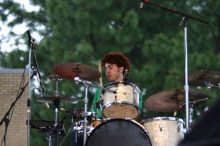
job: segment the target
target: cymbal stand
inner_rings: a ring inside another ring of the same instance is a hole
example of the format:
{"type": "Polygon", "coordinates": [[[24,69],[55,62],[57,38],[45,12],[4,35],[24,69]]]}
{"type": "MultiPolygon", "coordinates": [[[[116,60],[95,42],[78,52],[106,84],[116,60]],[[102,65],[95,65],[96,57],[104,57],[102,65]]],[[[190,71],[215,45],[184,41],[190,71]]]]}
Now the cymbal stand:
{"type": "MultiPolygon", "coordinates": [[[[57,124],[53,126],[53,129],[52,127],[48,133],[49,137],[48,135],[48,145],[51,146],[52,146],[53,134],[54,132],[57,139],[58,135],[58,134],[63,135],[65,135],[65,131],[63,129],[63,124],[64,120],[68,117],[66,116],[59,122],[57,122],[57,124]]],[[[57,141],[57,145],[61,146],[58,144],[58,141],[57,141]]]]}
{"type": "Polygon", "coordinates": [[[193,113],[194,109],[193,111],[194,104],[195,103],[191,102],[189,104],[189,132],[192,128],[193,124],[193,113]]]}
{"type": "Polygon", "coordinates": [[[73,79],[77,82],[79,82],[83,83],[83,84],[85,88],[85,94],[84,109],[84,118],[83,133],[83,145],[85,146],[86,141],[87,137],[87,124],[88,126],[87,114],[88,108],[87,110],[88,106],[88,93],[89,83],[88,85],[87,81],[82,80],[78,77],[76,77],[73,79]]]}
{"type": "Polygon", "coordinates": [[[49,135],[48,140],[48,146],[52,146],[52,140],[53,142],[52,135],[49,135]]]}
{"type": "Polygon", "coordinates": [[[190,129],[189,128],[189,91],[188,76],[188,50],[187,35],[187,25],[189,18],[186,16],[185,16],[182,18],[182,22],[181,20],[180,25],[183,25],[184,27],[184,44],[185,60],[185,87],[184,85],[185,93],[185,101],[186,117],[186,127],[187,133],[190,129]]]}
{"type": "Polygon", "coordinates": [[[142,0],[140,4],[140,8],[143,8],[144,3],[161,9],[165,11],[180,15],[181,16],[183,17],[181,23],[180,22],[181,27],[183,24],[184,28],[184,40],[185,62],[185,87],[184,85],[185,91],[185,100],[186,118],[186,131],[189,132],[189,96],[188,98],[189,94],[188,75],[188,54],[187,37],[187,24],[189,20],[190,19],[195,20],[202,23],[206,24],[210,24],[210,22],[191,16],[188,14],[178,11],[177,10],[168,8],[160,5],[156,3],[154,3],[149,0],[142,0]]]}
{"type": "MultiPolygon", "coordinates": [[[[58,120],[58,114],[60,102],[59,98],[58,100],[54,100],[55,112],[55,124],[53,125],[57,126],[58,120]]],[[[55,95],[58,96],[59,96],[59,79],[55,79],[56,81],[56,87],[55,91],[56,91],[55,95]]],[[[56,132],[56,145],[58,146],[59,142],[58,132],[56,132]]]]}
{"type": "Polygon", "coordinates": [[[84,120],[83,124],[84,122],[83,129],[83,145],[85,146],[87,138],[87,128],[88,122],[87,118],[88,108],[88,92],[89,86],[93,86],[97,87],[97,85],[93,84],[93,83],[86,80],[83,80],[78,77],[74,77],[75,82],[78,83],[82,83],[84,85],[85,89],[85,94],[84,109],[84,120]]]}

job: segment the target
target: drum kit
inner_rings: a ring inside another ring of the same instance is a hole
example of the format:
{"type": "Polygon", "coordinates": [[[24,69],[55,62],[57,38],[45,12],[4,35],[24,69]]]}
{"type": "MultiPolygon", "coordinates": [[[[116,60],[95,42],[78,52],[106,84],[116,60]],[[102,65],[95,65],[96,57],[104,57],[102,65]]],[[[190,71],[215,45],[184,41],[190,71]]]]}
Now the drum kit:
{"type": "MultiPolygon", "coordinates": [[[[63,79],[73,80],[73,82],[82,83],[85,88],[84,107],[83,109],[75,109],[65,110],[65,114],[71,114],[74,118],[79,119],[71,127],[71,132],[75,136],[73,137],[74,145],[79,146],[79,145],[88,146],[130,146],[164,146],[166,145],[173,146],[177,145],[180,140],[184,138],[186,131],[184,126],[185,122],[181,118],[173,117],[157,117],[146,119],[137,120],[140,115],[139,107],[140,91],[136,85],[129,82],[127,83],[122,82],[112,83],[102,87],[92,82],[100,79],[101,73],[95,69],[87,65],[76,63],[68,63],[66,64],[58,64],[53,67],[54,73],[63,79]],[[88,88],[91,86],[101,90],[100,95],[100,100],[97,108],[100,108],[103,112],[103,118],[99,119],[95,113],[88,110],[88,88]]],[[[184,109],[184,88],[178,88],[176,89],[166,90],[157,93],[147,98],[144,102],[144,106],[148,111],[163,112],[175,112],[184,109]]],[[[200,86],[202,81],[203,83],[207,81],[216,85],[213,80],[213,74],[217,74],[214,77],[215,81],[220,79],[219,73],[199,71],[190,75],[189,82],[200,86]]],[[[197,103],[208,100],[209,96],[197,90],[193,90],[189,89],[190,117],[192,122],[192,116],[193,106],[197,103]]],[[[73,102],[73,99],[60,96],[56,96],[46,97],[38,99],[39,102],[54,103],[57,108],[55,112],[59,109],[59,102],[73,102]]],[[[32,122],[32,127],[46,131],[45,129],[50,129],[55,130],[51,122],[40,121],[38,122],[32,122]]],[[[56,115],[55,120],[55,125],[58,129],[56,133],[63,134],[63,129],[62,122],[64,119],[59,122],[56,115]]],[[[48,145],[52,145],[50,140],[48,145]]]]}

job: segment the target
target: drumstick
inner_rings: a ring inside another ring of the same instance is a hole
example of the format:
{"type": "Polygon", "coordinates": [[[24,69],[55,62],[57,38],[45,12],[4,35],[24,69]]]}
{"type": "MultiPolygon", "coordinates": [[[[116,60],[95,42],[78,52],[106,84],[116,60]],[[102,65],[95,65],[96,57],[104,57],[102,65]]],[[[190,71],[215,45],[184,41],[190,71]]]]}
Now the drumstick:
{"type": "Polygon", "coordinates": [[[101,74],[101,77],[99,79],[101,89],[103,86],[102,75],[102,71],[101,60],[99,60],[98,63],[98,69],[101,74]]]}

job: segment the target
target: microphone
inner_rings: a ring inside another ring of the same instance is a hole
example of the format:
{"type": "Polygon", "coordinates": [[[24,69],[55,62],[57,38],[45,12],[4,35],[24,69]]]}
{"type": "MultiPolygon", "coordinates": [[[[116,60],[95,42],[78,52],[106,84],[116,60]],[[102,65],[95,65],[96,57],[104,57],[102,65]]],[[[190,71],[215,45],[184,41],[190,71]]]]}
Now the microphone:
{"type": "Polygon", "coordinates": [[[31,30],[27,30],[26,32],[28,36],[28,44],[31,49],[35,49],[35,41],[32,37],[30,31],[31,30]]]}
{"type": "Polygon", "coordinates": [[[27,32],[28,38],[30,42],[32,38],[31,36],[30,31],[30,30],[25,31],[27,32]]]}
{"type": "Polygon", "coordinates": [[[128,69],[125,69],[124,78],[123,79],[124,85],[127,85],[128,83],[128,69]]]}

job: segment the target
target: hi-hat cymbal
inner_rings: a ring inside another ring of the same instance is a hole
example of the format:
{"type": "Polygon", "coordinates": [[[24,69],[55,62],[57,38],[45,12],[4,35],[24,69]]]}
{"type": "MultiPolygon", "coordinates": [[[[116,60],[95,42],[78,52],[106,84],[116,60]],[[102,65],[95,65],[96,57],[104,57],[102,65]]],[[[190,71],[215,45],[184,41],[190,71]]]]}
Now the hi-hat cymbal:
{"type": "Polygon", "coordinates": [[[93,81],[97,80],[101,77],[101,73],[97,70],[93,68],[90,66],[84,64],[76,63],[69,63],[65,64],[58,64],[54,65],[53,69],[56,74],[63,78],[70,79],[74,79],[74,77],[79,77],[85,80],[93,81]]]}
{"type": "Polygon", "coordinates": [[[37,101],[47,103],[53,103],[68,102],[75,102],[76,100],[77,99],[68,98],[70,97],[56,96],[48,96],[46,97],[42,97],[37,99],[37,101]]]}
{"type": "MultiPolygon", "coordinates": [[[[152,111],[161,112],[172,112],[180,110],[184,104],[185,98],[185,92],[183,88],[178,88],[180,89],[175,89],[163,91],[157,93],[149,97],[145,100],[145,106],[148,110],[152,111]]],[[[205,94],[197,90],[194,90],[190,89],[189,92],[189,102],[193,104],[197,103],[198,102],[206,100],[209,98],[208,95],[205,94]]]]}
{"type": "Polygon", "coordinates": [[[200,71],[195,71],[189,74],[189,84],[192,86],[203,86],[207,85],[208,86],[210,84],[217,86],[219,86],[220,82],[220,72],[218,71],[214,71],[202,70],[198,70],[200,71]]]}

